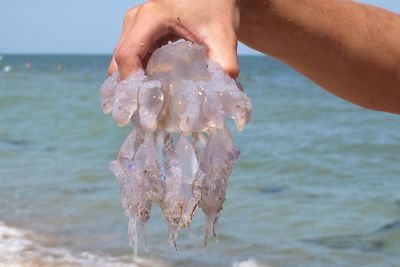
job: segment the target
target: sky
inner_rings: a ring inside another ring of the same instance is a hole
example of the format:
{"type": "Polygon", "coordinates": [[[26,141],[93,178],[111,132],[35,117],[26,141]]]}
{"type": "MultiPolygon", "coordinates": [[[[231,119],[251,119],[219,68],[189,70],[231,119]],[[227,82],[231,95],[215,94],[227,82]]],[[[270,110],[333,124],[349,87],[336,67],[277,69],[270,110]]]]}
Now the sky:
{"type": "MultiPolygon", "coordinates": [[[[136,0],[71,0],[67,1],[63,0],[0,0],[0,54],[7,54],[13,53],[26,54],[35,53],[42,54],[111,54],[119,38],[123,18],[126,10],[143,2],[136,0]]],[[[400,14],[400,0],[358,0],[364,2],[386,8],[400,14]]],[[[238,54],[253,54],[258,53],[241,44],[238,48],[238,54]]]]}

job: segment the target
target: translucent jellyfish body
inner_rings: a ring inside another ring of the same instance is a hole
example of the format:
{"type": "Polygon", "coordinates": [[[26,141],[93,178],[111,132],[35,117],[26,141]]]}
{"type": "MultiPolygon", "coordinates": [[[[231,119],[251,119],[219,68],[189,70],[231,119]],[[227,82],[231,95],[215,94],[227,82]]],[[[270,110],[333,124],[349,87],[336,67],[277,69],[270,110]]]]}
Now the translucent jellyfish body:
{"type": "Polygon", "coordinates": [[[239,155],[239,150],[234,144],[232,136],[224,121],[227,117],[234,120],[237,130],[241,131],[250,119],[252,106],[250,100],[236,82],[224,73],[219,65],[207,59],[206,51],[202,46],[185,41],[176,41],[154,51],[148,63],[145,71],[139,70],[121,82],[117,72],[106,80],[101,88],[102,108],[105,113],[110,113],[118,126],[123,126],[131,122],[133,126],[132,132],[128,135],[121,148],[117,159],[111,162],[109,169],[117,178],[122,198],[122,205],[129,220],[129,235],[136,254],[140,233],[147,241],[146,224],[149,219],[152,204],[158,205],[164,214],[169,230],[168,243],[177,249],[176,241],[181,230],[190,225],[199,207],[206,216],[204,239],[205,246],[209,237],[215,233],[214,228],[223,207],[228,180],[235,162],[239,155]]]}

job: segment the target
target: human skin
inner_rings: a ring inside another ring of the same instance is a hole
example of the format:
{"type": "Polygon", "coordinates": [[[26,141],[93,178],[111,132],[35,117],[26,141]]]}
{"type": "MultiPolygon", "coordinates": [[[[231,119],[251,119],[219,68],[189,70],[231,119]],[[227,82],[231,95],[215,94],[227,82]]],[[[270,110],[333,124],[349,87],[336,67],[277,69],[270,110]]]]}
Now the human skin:
{"type": "Polygon", "coordinates": [[[376,7],[347,0],[218,0],[161,0],[146,3],[127,12],[124,23],[122,34],[109,69],[109,73],[119,70],[122,78],[143,65],[153,50],[169,39],[183,38],[203,44],[208,50],[210,58],[221,64],[225,72],[236,79],[239,71],[236,49],[238,39],[247,45],[287,64],[335,95],[360,106],[370,109],[400,114],[400,15],[376,7]]]}
{"type": "Polygon", "coordinates": [[[157,1],[151,1],[129,10],[125,16],[121,37],[115,50],[114,57],[109,70],[109,74],[118,69],[122,78],[126,77],[134,70],[142,67],[153,50],[170,40],[182,38],[202,44],[207,48],[209,57],[220,64],[223,68],[225,72],[235,78],[238,74],[238,64],[236,52],[237,48],[237,32],[239,25],[239,3],[235,0],[161,0],[157,1]]]}

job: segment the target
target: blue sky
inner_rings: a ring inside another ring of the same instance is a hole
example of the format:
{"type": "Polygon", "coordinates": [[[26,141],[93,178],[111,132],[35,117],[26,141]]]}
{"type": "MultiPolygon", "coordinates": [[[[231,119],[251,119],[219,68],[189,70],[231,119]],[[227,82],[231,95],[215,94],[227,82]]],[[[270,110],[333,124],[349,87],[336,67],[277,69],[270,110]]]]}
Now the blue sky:
{"type": "MultiPolygon", "coordinates": [[[[67,1],[55,0],[0,0],[0,53],[76,53],[109,54],[115,46],[120,34],[122,20],[126,10],[142,2],[135,0],[71,0],[67,1]]],[[[400,13],[400,0],[361,0],[364,2],[384,7],[393,11],[400,13]]],[[[239,54],[252,54],[256,52],[242,45],[241,44],[238,50],[239,54]]]]}

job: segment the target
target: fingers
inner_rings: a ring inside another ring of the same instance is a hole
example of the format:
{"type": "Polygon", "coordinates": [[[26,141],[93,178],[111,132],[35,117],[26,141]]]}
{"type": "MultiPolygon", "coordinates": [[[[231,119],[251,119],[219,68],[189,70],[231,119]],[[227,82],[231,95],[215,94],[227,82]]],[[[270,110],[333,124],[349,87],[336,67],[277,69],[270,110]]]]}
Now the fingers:
{"type": "Polygon", "coordinates": [[[108,68],[108,75],[110,76],[119,69],[118,68],[118,67],[114,56],[113,56],[108,68]]]}
{"type": "Polygon", "coordinates": [[[220,30],[215,34],[211,33],[209,37],[205,41],[206,44],[209,50],[208,53],[210,58],[214,61],[220,64],[226,74],[227,74],[233,78],[236,79],[239,73],[239,67],[237,55],[237,40],[236,33],[231,29],[227,28],[227,29],[220,30]]]}
{"type": "MultiPolygon", "coordinates": [[[[129,9],[126,13],[124,18],[121,36],[119,43],[123,42],[125,38],[134,24],[135,22],[137,13],[140,8],[140,6],[137,6],[137,7],[129,9]]],[[[115,54],[115,49],[114,52],[115,54]]]]}
{"type": "MultiPolygon", "coordinates": [[[[127,34],[130,27],[130,26],[134,24],[136,16],[136,14],[139,8],[139,6],[136,7],[131,9],[130,9],[126,12],[123,23],[122,31],[120,39],[119,43],[120,42],[121,42],[127,34]]],[[[117,62],[116,62],[114,54],[115,54],[115,50],[114,48],[113,55],[113,56],[108,68],[108,75],[110,76],[115,72],[118,70],[117,62]]]]}
{"type": "Polygon", "coordinates": [[[117,64],[121,79],[125,79],[131,72],[143,67],[142,65],[142,61],[158,39],[168,33],[169,28],[167,23],[168,19],[163,15],[164,13],[156,3],[151,2],[139,7],[136,11],[133,20],[129,16],[129,22],[126,23],[125,29],[114,55],[117,64]]]}
{"type": "Polygon", "coordinates": [[[178,36],[185,39],[203,44],[208,48],[208,54],[210,58],[221,65],[225,73],[236,79],[239,73],[239,66],[237,56],[237,36],[235,30],[235,26],[225,22],[220,20],[215,23],[210,23],[206,22],[206,27],[194,23],[182,18],[181,16],[172,15],[171,11],[159,1],[151,1],[128,11],[125,17],[122,34],[109,67],[109,73],[115,72],[118,69],[121,79],[125,79],[130,73],[140,68],[145,67],[147,61],[153,51],[170,40],[175,40],[178,36]],[[191,25],[191,30],[181,24],[181,21],[191,25]],[[197,27],[202,28],[200,36],[195,33],[199,29],[192,31],[197,27]]]}

